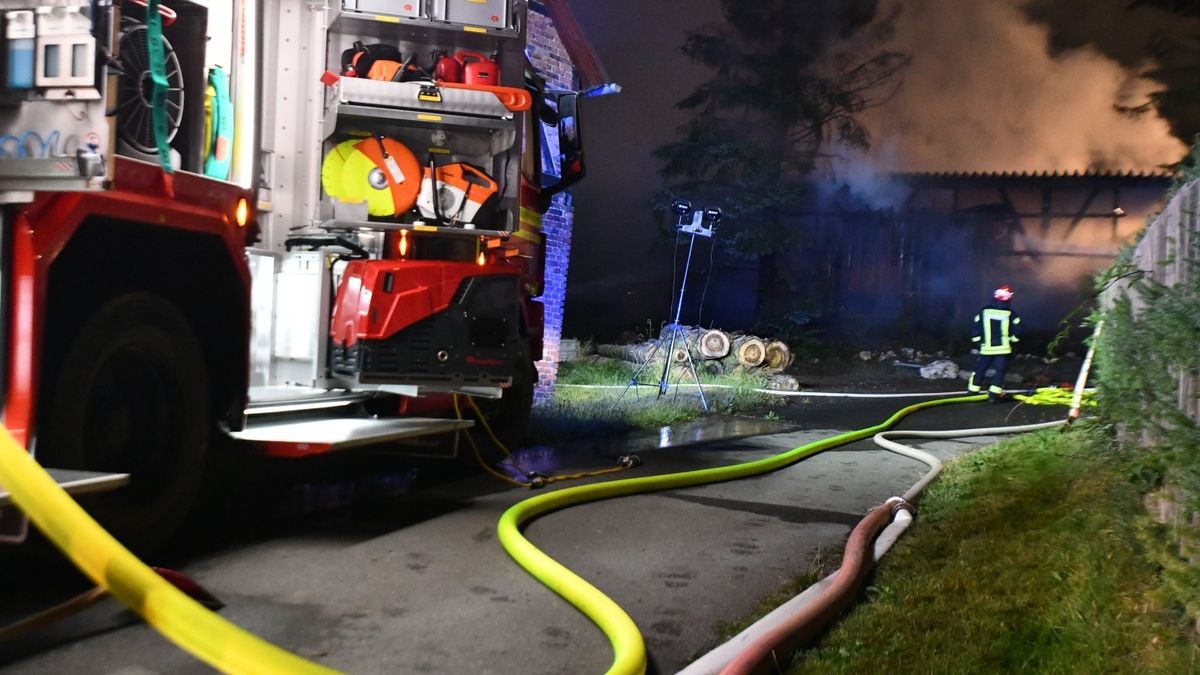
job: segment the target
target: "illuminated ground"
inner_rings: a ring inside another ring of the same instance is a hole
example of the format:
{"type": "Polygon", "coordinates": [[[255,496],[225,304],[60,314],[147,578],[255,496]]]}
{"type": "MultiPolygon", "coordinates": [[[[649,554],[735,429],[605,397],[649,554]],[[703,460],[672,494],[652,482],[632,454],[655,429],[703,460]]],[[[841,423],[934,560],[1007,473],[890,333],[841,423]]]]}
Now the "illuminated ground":
{"type": "MultiPolygon", "coordinates": [[[[611,657],[607,641],[586,619],[512,564],[494,537],[498,514],[529,493],[506,487],[485,476],[433,471],[420,474],[407,495],[386,499],[380,490],[344,488],[346,481],[280,486],[271,493],[290,495],[291,503],[271,511],[251,498],[231,505],[232,528],[172,560],[228,604],[224,616],[311,659],[354,673],[602,673],[611,657]]],[[[744,481],[609,501],[552,514],[532,524],[526,532],[535,543],[608,593],[628,611],[644,633],[656,672],[673,672],[709,646],[716,622],[734,619],[819,556],[830,560],[857,518],[871,506],[904,490],[924,472],[924,466],[860,443],[816,456],[780,473],[744,481]]],[[[199,673],[207,670],[107,602],[34,637],[0,648],[0,664],[13,673],[110,672],[137,673],[199,673]]],[[[766,456],[839,431],[877,423],[901,405],[900,401],[793,400],[779,410],[795,431],[753,438],[656,449],[638,447],[646,465],[626,475],[642,475],[726,464],[766,456]]],[[[908,424],[914,428],[947,428],[1038,421],[1061,411],[972,403],[923,413],[908,424]]],[[[606,464],[627,447],[590,445],[539,451],[543,462],[567,468],[606,464]]],[[[7,611],[70,592],[70,582],[38,565],[8,561],[5,577],[36,574],[48,578],[46,589],[18,593],[7,611]]],[[[362,470],[348,462],[321,467],[324,473],[362,470]]],[[[969,445],[940,442],[935,450],[952,455],[969,445]]],[[[263,482],[287,480],[262,474],[263,482]]]]}

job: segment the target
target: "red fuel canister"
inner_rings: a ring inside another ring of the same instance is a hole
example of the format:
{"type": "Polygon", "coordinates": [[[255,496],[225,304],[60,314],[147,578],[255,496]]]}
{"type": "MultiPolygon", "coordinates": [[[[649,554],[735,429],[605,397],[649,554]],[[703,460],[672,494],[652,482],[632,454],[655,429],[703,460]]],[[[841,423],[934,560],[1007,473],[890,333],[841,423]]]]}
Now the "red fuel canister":
{"type": "Polygon", "coordinates": [[[442,82],[459,83],[463,83],[463,64],[459,60],[445,52],[435,52],[434,79],[442,82]]]}
{"type": "Polygon", "coordinates": [[[499,68],[496,62],[477,52],[462,51],[455,54],[455,58],[462,66],[462,83],[470,85],[482,85],[495,86],[499,85],[499,68]]]}

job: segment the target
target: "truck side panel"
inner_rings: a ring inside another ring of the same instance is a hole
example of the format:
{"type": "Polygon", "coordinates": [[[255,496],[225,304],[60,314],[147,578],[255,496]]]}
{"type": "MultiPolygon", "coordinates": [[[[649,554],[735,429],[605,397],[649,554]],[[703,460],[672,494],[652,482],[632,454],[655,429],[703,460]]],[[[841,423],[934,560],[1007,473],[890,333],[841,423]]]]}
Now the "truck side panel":
{"type": "MultiPolygon", "coordinates": [[[[250,199],[251,193],[235,185],[205,179],[188,173],[166,174],[155,166],[134,160],[118,159],[113,190],[88,193],[40,193],[31,204],[15,208],[12,224],[13,249],[10,314],[12,318],[9,348],[10,368],[4,412],[5,423],[21,443],[28,444],[34,424],[34,406],[38,393],[38,374],[42,371],[43,341],[48,305],[48,283],[54,264],[86,221],[97,219],[112,222],[148,225],[148,232],[179,230],[213,238],[225,255],[243,290],[249,287],[249,274],[245,264],[243,248],[251,223],[239,228],[235,215],[239,199],[250,199]]],[[[243,311],[242,323],[229,329],[247,334],[249,319],[243,311]]],[[[238,365],[244,389],[245,354],[238,365]]]]}

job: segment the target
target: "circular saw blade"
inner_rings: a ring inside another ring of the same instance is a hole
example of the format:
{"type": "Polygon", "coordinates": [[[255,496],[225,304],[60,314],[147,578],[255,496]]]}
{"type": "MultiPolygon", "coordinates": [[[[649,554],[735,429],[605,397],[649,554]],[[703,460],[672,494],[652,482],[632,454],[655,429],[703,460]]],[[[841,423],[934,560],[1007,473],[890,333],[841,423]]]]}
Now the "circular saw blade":
{"type": "Polygon", "coordinates": [[[356,139],[340,142],[332,148],[322,161],[321,172],[321,180],[322,186],[327,195],[344,201],[355,202],[361,201],[361,198],[352,197],[343,181],[346,158],[356,152],[354,146],[360,141],[356,139]]]}
{"type": "Polygon", "coordinates": [[[347,193],[368,203],[368,214],[376,216],[393,216],[405,212],[415,204],[420,188],[422,175],[421,168],[412,152],[401,142],[388,138],[371,138],[358,141],[353,145],[354,151],[345,158],[341,183],[347,193]]]}

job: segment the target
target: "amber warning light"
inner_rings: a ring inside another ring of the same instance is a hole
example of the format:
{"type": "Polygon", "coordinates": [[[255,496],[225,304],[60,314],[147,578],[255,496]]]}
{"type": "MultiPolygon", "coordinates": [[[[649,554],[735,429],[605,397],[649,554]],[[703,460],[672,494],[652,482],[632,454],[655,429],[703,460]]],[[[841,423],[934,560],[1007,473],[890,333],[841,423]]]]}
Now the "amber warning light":
{"type": "Polygon", "coordinates": [[[249,206],[247,201],[244,197],[238,200],[235,212],[235,221],[239,227],[245,227],[249,219],[249,206]]]}

